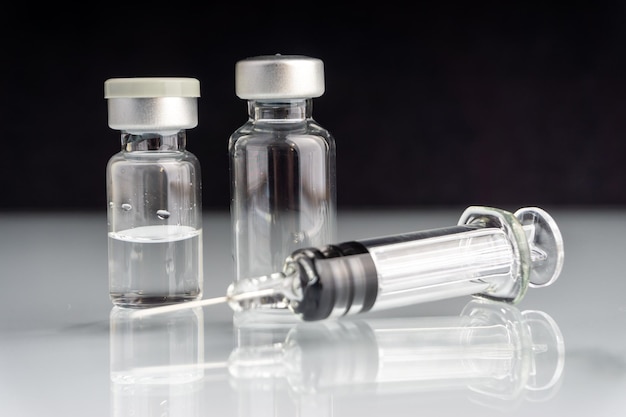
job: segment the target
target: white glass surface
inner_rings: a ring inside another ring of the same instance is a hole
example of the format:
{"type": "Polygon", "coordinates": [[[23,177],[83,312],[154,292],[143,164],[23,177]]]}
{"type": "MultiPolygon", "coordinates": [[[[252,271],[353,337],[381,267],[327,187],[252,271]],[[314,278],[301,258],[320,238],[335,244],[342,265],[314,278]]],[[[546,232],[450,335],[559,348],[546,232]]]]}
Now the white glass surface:
{"type": "MultiPolygon", "coordinates": [[[[158,415],[262,417],[303,416],[491,416],[617,416],[626,410],[626,288],[623,265],[626,210],[580,210],[546,207],[564,233],[565,261],[561,277],[549,287],[529,289],[524,299],[500,322],[467,332],[466,307],[472,298],[463,297],[355,316],[348,321],[324,322],[322,333],[306,324],[290,324],[233,329],[231,309],[224,304],[204,308],[198,316],[156,319],[148,323],[119,323],[108,296],[106,213],[0,213],[0,414],[10,416],[154,416],[158,415]],[[552,319],[562,336],[562,356],[548,349],[549,327],[536,327],[529,333],[522,322],[538,322],[543,316],[552,319]],[[121,377],[147,374],[158,378],[149,380],[121,377]],[[148,324],[153,334],[143,332],[148,324]]],[[[339,242],[453,225],[464,207],[441,210],[338,212],[339,242]]],[[[205,297],[222,296],[233,275],[228,212],[204,214],[205,297]]]]}

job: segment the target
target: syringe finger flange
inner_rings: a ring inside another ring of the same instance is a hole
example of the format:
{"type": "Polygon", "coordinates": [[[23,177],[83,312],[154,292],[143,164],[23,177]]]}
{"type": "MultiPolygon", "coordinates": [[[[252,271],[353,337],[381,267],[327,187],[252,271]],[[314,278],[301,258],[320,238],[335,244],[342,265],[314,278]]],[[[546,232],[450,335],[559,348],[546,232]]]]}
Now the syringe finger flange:
{"type": "Polygon", "coordinates": [[[503,231],[508,238],[511,245],[513,258],[511,264],[510,279],[502,280],[498,286],[490,288],[488,293],[476,294],[488,298],[515,303],[523,298],[528,287],[531,267],[530,258],[530,248],[524,230],[516,217],[510,212],[496,208],[481,206],[469,206],[463,213],[458,221],[459,225],[473,226],[485,228],[497,228],[503,231]]]}
{"type": "Polygon", "coordinates": [[[562,237],[559,229],[552,217],[545,211],[537,207],[529,207],[521,208],[513,214],[506,211],[490,207],[470,206],[464,212],[459,220],[458,225],[468,225],[486,228],[494,227],[503,230],[509,239],[513,253],[513,259],[511,275],[512,279],[509,284],[487,294],[478,294],[488,298],[503,299],[515,303],[523,297],[528,287],[541,287],[549,285],[557,279],[562,269],[564,254],[562,237]]]}

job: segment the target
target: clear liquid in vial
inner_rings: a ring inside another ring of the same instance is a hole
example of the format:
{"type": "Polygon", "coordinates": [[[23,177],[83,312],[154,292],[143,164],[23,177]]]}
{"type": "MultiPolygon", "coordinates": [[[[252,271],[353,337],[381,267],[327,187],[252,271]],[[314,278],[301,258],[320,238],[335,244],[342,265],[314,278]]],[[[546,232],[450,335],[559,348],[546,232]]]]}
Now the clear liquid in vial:
{"type": "Polygon", "coordinates": [[[197,299],[202,296],[202,231],[188,226],[164,225],[157,225],[133,228],[118,232],[110,232],[108,240],[109,250],[109,269],[110,295],[113,303],[120,306],[137,307],[172,303],[197,299]]]}

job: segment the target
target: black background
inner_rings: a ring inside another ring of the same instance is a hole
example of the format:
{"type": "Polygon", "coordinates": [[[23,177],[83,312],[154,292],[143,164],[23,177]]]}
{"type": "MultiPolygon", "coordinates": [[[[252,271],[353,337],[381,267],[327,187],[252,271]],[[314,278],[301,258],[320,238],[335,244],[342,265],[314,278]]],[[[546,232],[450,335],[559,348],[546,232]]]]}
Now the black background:
{"type": "Polygon", "coordinates": [[[309,55],[325,61],[326,93],[314,101],[313,117],[333,134],[337,143],[338,208],[402,208],[481,204],[513,209],[523,205],[556,206],[622,206],[626,204],[626,11],[621,2],[549,6],[547,2],[443,3],[397,7],[389,3],[324,6],[302,2],[209,4],[180,2],[144,8],[95,3],[43,10],[28,3],[6,7],[2,15],[0,92],[1,112],[0,210],[106,210],[105,168],[108,158],[120,150],[119,132],[109,129],[102,85],[107,78],[134,76],[188,76],[200,79],[199,127],[188,131],[188,149],[199,157],[202,165],[204,209],[228,210],[229,196],[227,141],[231,133],[247,120],[246,103],[234,95],[234,62],[250,56],[279,53],[309,55]]]}

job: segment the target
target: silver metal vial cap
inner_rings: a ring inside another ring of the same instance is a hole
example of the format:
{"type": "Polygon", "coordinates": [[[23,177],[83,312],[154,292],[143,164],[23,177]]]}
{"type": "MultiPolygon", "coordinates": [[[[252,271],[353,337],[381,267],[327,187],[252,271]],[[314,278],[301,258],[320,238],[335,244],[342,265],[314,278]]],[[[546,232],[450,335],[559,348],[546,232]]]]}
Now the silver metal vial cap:
{"type": "Polygon", "coordinates": [[[277,54],[253,57],[238,61],[235,67],[235,84],[236,94],[239,98],[251,100],[258,99],[278,99],[309,98],[318,97],[324,94],[325,88],[323,60],[299,55],[283,55],[277,54]]]}
{"type": "Polygon", "coordinates": [[[200,89],[199,80],[192,78],[164,77],[150,77],[138,78],[114,78],[106,80],[104,84],[105,98],[108,102],[108,123],[111,128],[118,130],[142,132],[149,131],[176,131],[196,127],[198,123],[197,100],[200,95],[200,89]]]}

